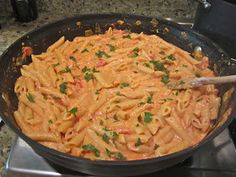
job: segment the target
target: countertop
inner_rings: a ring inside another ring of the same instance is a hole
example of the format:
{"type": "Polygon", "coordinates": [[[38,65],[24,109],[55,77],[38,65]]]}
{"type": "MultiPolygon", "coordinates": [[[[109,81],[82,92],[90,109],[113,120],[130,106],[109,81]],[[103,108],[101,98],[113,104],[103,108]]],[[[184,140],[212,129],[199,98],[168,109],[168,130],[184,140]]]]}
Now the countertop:
{"type": "MultiPolygon", "coordinates": [[[[28,23],[24,23],[16,22],[15,19],[8,14],[4,16],[5,20],[2,22],[0,30],[0,56],[4,50],[17,39],[26,33],[33,29],[38,28],[45,24],[61,19],[72,16],[76,14],[85,14],[90,12],[94,13],[123,12],[130,13],[153,16],[157,16],[175,18],[185,18],[183,19],[193,18],[195,9],[196,7],[196,3],[191,4],[191,0],[169,0],[165,1],[161,0],[157,1],[132,1],[119,1],[119,3],[116,1],[107,1],[110,2],[102,6],[97,4],[108,2],[102,0],[98,2],[97,0],[94,6],[87,2],[89,1],[70,1],[66,5],[64,1],[59,1],[59,4],[56,4],[57,1],[53,0],[42,2],[44,0],[40,0],[38,6],[39,4],[39,17],[34,21],[28,23]],[[78,6],[77,10],[70,11],[69,9],[73,6],[78,6]],[[55,10],[56,6],[58,8],[55,10]]],[[[11,145],[15,139],[15,135],[5,124],[0,130],[0,177],[10,150],[11,145]]],[[[9,4],[4,6],[9,9],[9,4]]]]}

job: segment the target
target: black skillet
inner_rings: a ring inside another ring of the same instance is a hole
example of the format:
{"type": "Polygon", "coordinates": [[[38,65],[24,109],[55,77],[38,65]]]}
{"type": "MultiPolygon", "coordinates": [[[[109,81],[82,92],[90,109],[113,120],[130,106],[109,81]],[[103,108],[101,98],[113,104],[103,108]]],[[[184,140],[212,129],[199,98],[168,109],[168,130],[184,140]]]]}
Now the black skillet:
{"type": "MultiPolygon", "coordinates": [[[[0,98],[0,115],[4,121],[15,133],[29,144],[38,154],[52,162],[67,168],[84,173],[101,176],[134,176],[154,172],[173,165],[184,160],[190,156],[198,149],[210,141],[221,132],[230,122],[235,114],[235,111],[231,112],[235,104],[235,94],[233,85],[225,85],[219,86],[219,96],[223,97],[219,115],[217,120],[206,138],[198,144],[194,146],[172,154],[161,157],[144,160],[126,161],[94,161],[80,157],[76,157],[55,151],[37,143],[23,134],[18,127],[13,117],[13,111],[16,110],[18,101],[13,89],[16,79],[20,74],[19,70],[21,66],[18,61],[21,59],[21,51],[22,45],[33,47],[34,54],[38,54],[46,50],[47,47],[63,35],[70,40],[79,35],[83,36],[85,33],[91,33],[91,29],[95,33],[102,33],[111,26],[120,29],[128,29],[134,32],[143,32],[146,34],[155,34],[187,51],[192,52],[195,46],[202,46],[204,53],[210,58],[210,67],[214,70],[217,75],[230,75],[230,69],[234,68],[234,63],[227,54],[211,41],[207,38],[197,33],[190,29],[185,28],[172,22],[159,19],[154,19],[150,17],[122,14],[106,14],[104,15],[84,15],[62,20],[45,26],[35,30],[25,35],[10,46],[3,54],[0,59],[0,79],[1,85],[0,92],[2,96],[0,98]],[[123,20],[125,24],[116,23],[117,20],[123,20]],[[82,23],[78,28],[78,21],[82,23]],[[141,22],[141,24],[137,20],[141,22]]],[[[22,63],[29,63],[31,58],[29,58],[22,63]]]]}

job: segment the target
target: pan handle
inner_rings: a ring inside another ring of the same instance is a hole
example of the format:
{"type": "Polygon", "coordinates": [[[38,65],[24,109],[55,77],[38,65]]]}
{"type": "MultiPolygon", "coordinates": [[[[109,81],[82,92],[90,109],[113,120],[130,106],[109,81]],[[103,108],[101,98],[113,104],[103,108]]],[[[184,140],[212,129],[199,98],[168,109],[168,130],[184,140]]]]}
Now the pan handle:
{"type": "Polygon", "coordinates": [[[196,0],[201,3],[205,9],[209,9],[211,6],[211,4],[206,0],[196,0]]]}

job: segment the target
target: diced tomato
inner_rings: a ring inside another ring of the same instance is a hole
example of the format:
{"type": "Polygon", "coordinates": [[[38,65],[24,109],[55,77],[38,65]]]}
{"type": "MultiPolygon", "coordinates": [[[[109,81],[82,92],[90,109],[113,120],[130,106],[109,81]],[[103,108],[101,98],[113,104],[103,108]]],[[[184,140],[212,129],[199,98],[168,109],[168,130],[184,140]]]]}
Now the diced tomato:
{"type": "Polygon", "coordinates": [[[196,64],[196,68],[197,67],[202,70],[206,69],[208,66],[209,62],[208,61],[208,57],[204,56],[201,61],[200,63],[196,64]]]}
{"type": "Polygon", "coordinates": [[[100,59],[97,63],[97,67],[101,67],[106,65],[108,63],[104,60],[100,59]]]}
{"type": "Polygon", "coordinates": [[[24,58],[27,57],[31,55],[33,51],[31,47],[22,47],[22,55],[23,53],[22,57],[24,58]]]}
{"type": "Polygon", "coordinates": [[[75,81],[75,88],[77,93],[79,93],[81,89],[82,88],[83,88],[82,80],[78,79],[80,80],[75,81]]]}

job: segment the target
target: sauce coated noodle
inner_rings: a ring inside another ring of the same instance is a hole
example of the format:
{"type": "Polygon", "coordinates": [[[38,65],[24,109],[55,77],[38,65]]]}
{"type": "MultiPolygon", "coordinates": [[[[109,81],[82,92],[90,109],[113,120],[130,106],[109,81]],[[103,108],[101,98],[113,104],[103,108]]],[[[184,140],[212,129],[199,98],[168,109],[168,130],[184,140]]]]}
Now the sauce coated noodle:
{"type": "Polygon", "coordinates": [[[161,156],[181,150],[197,143],[203,139],[216,116],[220,102],[217,92],[213,85],[201,87],[201,88],[176,91],[168,89],[167,84],[183,78],[201,76],[214,77],[213,72],[207,68],[208,64],[208,58],[204,56],[201,60],[192,58],[189,53],[167,42],[155,35],[150,35],[131,33],[125,31],[108,29],[105,34],[86,37],[77,37],[72,41],[67,41],[63,37],[48,48],[46,52],[39,55],[32,55],[32,63],[21,68],[21,75],[15,85],[15,91],[19,99],[18,110],[14,112],[15,119],[22,130],[26,135],[44,145],[62,152],[91,159],[118,160],[128,160],[143,159],[161,156]]]}

